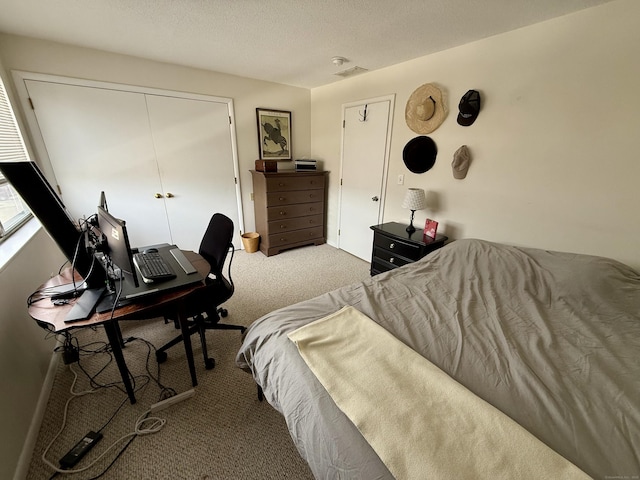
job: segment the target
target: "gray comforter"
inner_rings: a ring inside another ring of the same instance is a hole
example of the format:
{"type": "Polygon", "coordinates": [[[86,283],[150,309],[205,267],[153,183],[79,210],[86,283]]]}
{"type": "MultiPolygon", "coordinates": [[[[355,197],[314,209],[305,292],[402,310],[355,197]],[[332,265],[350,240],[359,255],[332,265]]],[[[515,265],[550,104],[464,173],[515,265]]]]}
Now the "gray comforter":
{"type": "Polygon", "coordinates": [[[392,476],[358,431],[338,408],[302,360],[286,333],[350,304],[358,309],[476,394],[493,405],[594,478],[632,478],[640,475],[640,274],[623,264],[604,258],[506,246],[478,240],[458,240],[413,264],[271,313],[251,324],[237,357],[237,365],[251,372],[268,400],[285,418],[293,441],[318,479],[386,479],[392,476]]]}

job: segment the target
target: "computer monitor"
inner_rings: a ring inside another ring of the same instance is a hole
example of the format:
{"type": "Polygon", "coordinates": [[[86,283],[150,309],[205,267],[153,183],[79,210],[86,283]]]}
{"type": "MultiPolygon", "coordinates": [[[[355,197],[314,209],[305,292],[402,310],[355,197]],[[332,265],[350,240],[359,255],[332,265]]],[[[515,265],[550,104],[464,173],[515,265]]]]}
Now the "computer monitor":
{"type": "Polygon", "coordinates": [[[94,263],[93,253],[87,244],[85,233],[76,221],[70,215],[62,201],[34,162],[0,162],[0,170],[24,201],[62,251],[67,259],[85,280],[90,288],[98,287],[104,285],[105,277],[105,272],[94,263]]]}
{"type": "Polygon", "coordinates": [[[133,283],[135,287],[139,286],[134,263],[133,262],[133,254],[129,240],[125,221],[117,218],[108,212],[104,206],[99,205],[97,214],[98,222],[98,226],[103,235],[103,238],[106,242],[106,248],[103,253],[108,257],[112,264],[118,267],[121,271],[125,279],[130,279],[133,283]]]}

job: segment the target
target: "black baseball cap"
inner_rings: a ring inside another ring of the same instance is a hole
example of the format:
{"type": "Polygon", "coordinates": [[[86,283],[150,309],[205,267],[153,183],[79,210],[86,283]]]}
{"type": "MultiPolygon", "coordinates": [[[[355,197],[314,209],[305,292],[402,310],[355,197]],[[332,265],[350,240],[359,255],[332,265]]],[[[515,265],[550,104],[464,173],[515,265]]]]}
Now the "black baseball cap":
{"type": "Polygon", "coordinates": [[[475,90],[470,90],[461,98],[459,105],[459,113],[457,119],[458,124],[464,126],[470,126],[475,122],[480,110],[481,101],[479,92],[475,90]]]}

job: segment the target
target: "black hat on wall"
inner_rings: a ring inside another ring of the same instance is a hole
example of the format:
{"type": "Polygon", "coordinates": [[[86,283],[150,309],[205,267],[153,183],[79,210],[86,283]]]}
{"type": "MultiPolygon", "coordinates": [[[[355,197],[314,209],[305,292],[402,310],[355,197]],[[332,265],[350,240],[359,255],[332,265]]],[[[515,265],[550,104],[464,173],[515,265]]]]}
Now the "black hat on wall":
{"type": "Polygon", "coordinates": [[[435,143],[430,137],[424,136],[418,136],[409,141],[405,146],[403,150],[403,160],[407,168],[413,173],[424,173],[434,166],[437,154],[437,148],[435,143]]]}
{"type": "Polygon", "coordinates": [[[458,124],[462,126],[469,126],[474,123],[479,113],[481,104],[480,95],[478,91],[474,90],[470,90],[461,98],[459,105],[459,113],[457,119],[458,124]]]}

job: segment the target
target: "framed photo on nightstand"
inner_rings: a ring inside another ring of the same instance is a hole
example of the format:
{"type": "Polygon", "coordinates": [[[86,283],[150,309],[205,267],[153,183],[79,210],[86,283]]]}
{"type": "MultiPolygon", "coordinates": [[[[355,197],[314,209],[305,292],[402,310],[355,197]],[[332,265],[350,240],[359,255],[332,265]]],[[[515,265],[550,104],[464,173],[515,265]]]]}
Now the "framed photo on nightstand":
{"type": "Polygon", "coordinates": [[[438,225],[438,222],[427,218],[425,223],[424,234],[427,236],[435,239],[438,225]]]}

